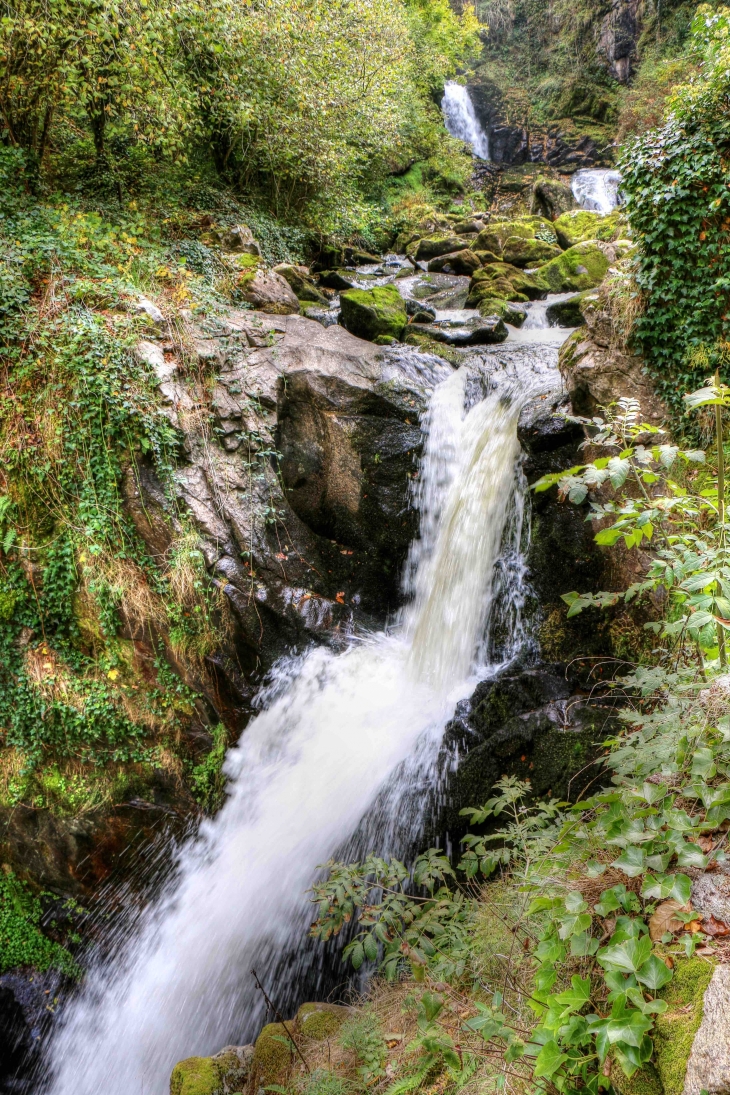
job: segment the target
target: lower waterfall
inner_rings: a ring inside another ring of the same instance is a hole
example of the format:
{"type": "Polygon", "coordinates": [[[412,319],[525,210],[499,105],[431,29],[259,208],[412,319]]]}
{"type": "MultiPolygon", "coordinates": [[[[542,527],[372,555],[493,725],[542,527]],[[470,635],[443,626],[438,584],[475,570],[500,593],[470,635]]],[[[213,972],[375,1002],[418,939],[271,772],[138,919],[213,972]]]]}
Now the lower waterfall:
{"type": "Polygon", "coordinates": [[[476,667],[486,659],[484,640],[493,603],[495,569],[519,478],[517,423],[521,408],[545,376],[493,374],[489,393],[468,409],[471,369],[465,365],[434,390],[425,426],[426,434],[418,494],[422,532],[412,547],[405,581],[412,600],[395,629],[355,639],[343,653],[320,647],[278,664],[259,711],[227,758],[228,798],[220,812],[181,851],[171,884],[119,946],[115,958],[90,970],[85,987],[69,1006],[50,1047],[47,1083],[53,1095],[165,1095],[173,1065],[181,1058],[212,1053],[244,1035],[252,1037],[263,1018],[263,1003],[250,975],[252,965],[275,997],[280,998],[280,977],[297,978],[296,963],[282,976],[279,957],[293,941],[304,938],[310,917],[306,893],[322,863],[357,833],[356,846],[363,851],[393,852],[419,836],[429,787],[435,779],[442,732],[458,701],[471,693],[476,667]]]}
{"type": "Polygon", "coordinates": [[[467,87],[453,81],[445,83],[443,99],[441,105],[446,128],[452,136],[471,145],[474,155],[483,160],[490,160],[488,136],[479,122],[467,87]]]}

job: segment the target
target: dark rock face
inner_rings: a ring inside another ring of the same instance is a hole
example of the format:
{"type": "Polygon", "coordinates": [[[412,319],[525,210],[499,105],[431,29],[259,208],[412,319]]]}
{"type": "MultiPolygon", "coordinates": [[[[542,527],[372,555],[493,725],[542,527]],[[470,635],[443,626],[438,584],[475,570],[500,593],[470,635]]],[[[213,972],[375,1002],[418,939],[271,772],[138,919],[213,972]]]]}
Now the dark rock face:
{"type": "Polygon", "coordinates": [[[64,979],[52,969],[43,974],[30,970],[16,970],[0,976],[0,1093],[11,1095],[28,1095],[37,1090],[37,1076],[36,1069],[43,1037],[52,1021],[59,995],[64,990],[64,979]]]}
{"type": "Polygon", "coordinates": [[[582,167],[598,166],[610,163],[610,154],[598,147],[593,139],[585,135],[570,135],[562,131],[558,125],[529,127],[509,120],[503,92],[494,81],[481,76],[469,84],[469,91],[479,122],[488,135],[491,158],[495,163],[507,165],[541,164],[571,172],[582,167]]]}
{"type": "Polygon", "coordinates": [[[642,5],[641,0],[611,0],[611,9],[605,16],[601,24],[598,48],[608,61],[610,74],[621,83],[628,83],[632,74],[634,64],[637,58],[637,43],[642,30],[641,17],[642,5]]]}
{"type": "Polygon", "coordinates": [[[561,666],[538,666],[480,683],[471,698],[463,703],[446,731],[445,747],[460,758],[456,770],[449,780],[446,803],[441,815],[441,828],[453,836],[465,831],[468,823],[458,815],[462,808],[481,805],[491,797],[494,784],[504,775],[512,775],[530,782],[535,797],[575,801],[579,795],[599,774],[599,766],[592,762],[600,755],[600,743],[608,734],[613,723],[612,711],[575,693],[561,666]]]}

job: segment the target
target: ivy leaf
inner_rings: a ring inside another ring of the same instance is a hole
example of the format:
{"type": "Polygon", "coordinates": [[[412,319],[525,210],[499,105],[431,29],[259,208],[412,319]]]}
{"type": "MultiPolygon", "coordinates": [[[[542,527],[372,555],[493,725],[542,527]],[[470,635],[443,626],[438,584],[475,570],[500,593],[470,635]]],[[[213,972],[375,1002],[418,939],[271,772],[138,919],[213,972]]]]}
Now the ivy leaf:
{"type": "Polygon", "coordinates": [[[599,951],[597,957],[598,961],[604,968],[619,970],[623,972],[636,973],[648,959],[651,952],[651,940],[647,934],[640,939],[633,938],[616,945],[607,947],[599,951]]]}
{"type": "Polygon", "coordinates": [[[622,1042],[637,1048],[641,1046],[644,1037],[653,1026],[652,1020],[637,1009],[626,1009],[621,1001],[617,1001],[612,1012],[611,1018],[607,1025],[607,1033],[608,1039],[611,1044],[622,1042]]]}
{"type": "Polygon", "coordinates": [[[638,980],[652,991],[656,991],[660,989],[672,979],[672,972],[663,961],[659,959],[656,955],[652,954],[649,959],[642,967],[640,971],[636,974],[638,980]]]}
{"type": "Polygon", "coordinates": [[[629,877],[635,877],[644,872],[645,866],[645,850],[635,846],[629,846],[623,853],[612,865],[620,870],[629,877]]]}
{"type": "Polygon", "coordinates": [[[534,1073],[535,1077],[545,1077],[550,1078],[568,1058],[566,1054],[562,1053],[557,1043],[553,1039],[544,1045],[537,1056],[534,1069],[534,1073]]]}

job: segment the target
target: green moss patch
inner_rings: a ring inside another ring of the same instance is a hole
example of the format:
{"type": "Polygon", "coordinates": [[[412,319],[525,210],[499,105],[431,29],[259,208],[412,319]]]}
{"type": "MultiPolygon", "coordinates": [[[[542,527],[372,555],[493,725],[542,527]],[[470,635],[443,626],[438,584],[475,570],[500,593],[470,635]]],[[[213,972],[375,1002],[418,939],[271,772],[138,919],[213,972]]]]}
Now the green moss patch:
{"type": "Polygon", "coordinates": [[[714,964],[698,957],[677,962],[672,980],[659,995],[668,1004],[668,1011],[657,1017],[654,1038],[656,1067],[665,1095],[682,1095],[687,1065],[694,1040],[702,1020],[704,995],[714,972],[714,964]]]}
{"type": "Polygon", "coordinates": [[[384,285],[368,290],[352,289],[341,294],[342,323],[349,332],[365,340],[373,341],[381,335],[399,339],[407,322],[404,300],[393,285],[384,285]]]}
{"type": "Polygon", "coordinates": [[[594,241],[588,241],[573,246],[540,268],[534,276],[536,282],[550,292],[556,293],[572,291],[578,292],[596,287],[601,283],[609,268],[609,261],[602,248],[594,241]]]}
{"type": "Polygon", "coordinates": [[[291,1066],[292,1052],[290,1038],[286,1028],[283,1023],[272,1023],[265,1025],[255,1042],[253,1060],[253,1064],[259,1083],[264,1085],[279,1082],[285,1079],[291,1066]]]}
{"type": "Polygon", "coordinates": [[[178,1063],[173,1070],[170,1081],[170,1095],[220,1095],[223,1089],[221,1076],[218,1066],[211,1058],[199,1057],[191,1057],[178,1063]]]}

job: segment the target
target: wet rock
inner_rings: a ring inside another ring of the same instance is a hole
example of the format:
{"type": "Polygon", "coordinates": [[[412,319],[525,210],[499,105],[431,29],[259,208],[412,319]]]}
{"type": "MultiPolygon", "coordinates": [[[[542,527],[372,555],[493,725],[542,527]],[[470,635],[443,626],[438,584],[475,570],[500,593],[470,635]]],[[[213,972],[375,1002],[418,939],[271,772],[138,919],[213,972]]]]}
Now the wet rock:
{"type": "Polygon", "coordinates": [[[570,291],[578,292],[598,286],[603,280],[611,263],[615,260],[615,253],[609,244],[594,240],[577,244],[542,266],[534,275],[536,282],[550,292],[559,293],[570,291]]]}
{"type": "Polygon", "coordinates": [[[338,270],[324,270],[318,276],[320,285],[332,289],[339,291],[350,289],[356,287],[356,282],[346,271],[338,270]]]}
{"type": "Polygon", "coordinates": [[[340,298],[341,312],[341,323],[348,331],[358,337],[371,341],[380,336],[399,339],[407,322],[404,300],[393,285],[377,286],[370,290],[354,289],[342,293],[340,298]]]}
{"type": "Polygon", "coordinates": [[[428,324],[434,322],[435,314],[431,309],[427,310],[421,307],[412,314],[412,322],[418,324],[428,324]]]}
{"type": "Polygon", "coordinates": [[[483,317],[467,326],[443,327],[433,324],[427,325],[415,322],[409,325],[408,331],[412,334],[422,334],[435,341],[452,346],[471,346],[501,343],[509,336],[503,321],[499,315],[483,317]]]}
{"type": "Polygon", "coordinates": [[[302,310],[304,315],[308,318],[316,321],[326,328],[339,324],[340,310],[336,309],[305,305],[302,310]]]}
{"type": "Polygon", "coordinates": [[[498,316],[507,323],[516,328],[522,327],[527,315],[526,309],[523,304],[493,297],[487,297],[479,301],[478,310],[481,316],[498,316]]]}
{"type": "Polygon", "coordinates": [[[173,1070],[170,1082],[170,1095],[232,1095],[246,1090],[254,1059],[254,1046],[228,1046],[211,1057],[192,1057],[179,1062],[173,1070]]]}
{"type": "Polygon", "coordinates": [[[567,299],[551,303],[546,310],[546,316],[550,325],[569,328],[581,326],[586,322],[580,305],[587,294],[577,294],[567,299]]]}
{"type": "Polygon", "coordinates": [[[281,276],[273,271],[267,272],[259,270],[244,285],[242,294],[245,300],[252,304],[256,308],[268,314],[282,315],[298,313],[300,308],[298,299],[287,281],[281,276]]]}
{"type": "Polygon", "coordinates": [[[410,299],[405,301],[406,312],[409,317],[424,316],[429,316],[426,320],[421,319],[420,322],[428,322],[434,319],[436,314],[434,309],[429,305],[425,305],[421,302],[415,299],[410,299]]]}
{"type": "Polygon", "coordinates": [[[532,193],[531,212],[544,216],[550,221],[554,221],[562,214],[576,207],[576,202],[570,187],[556,179],[540,177],[533,184],[532,193]]]}
{"type": "Polygon", "coordinates": [[[442,272],[465,276],[470,276],[481,267],[481,261],[474,252],[468,249],[464,249],[453,253],[449,253],[430,260],[428,264],[428,272],[442,272]]]}
{"type": "Polygon", "coordinates": [[[470,285],[467,306],[477,307],[480,301],[489,296],[495,296],[523,303],[529,300],[545,299],[548,290],[537,282],[537,278],[507,263],[500,262],[490,264],[474,273],[470,285]]]}

